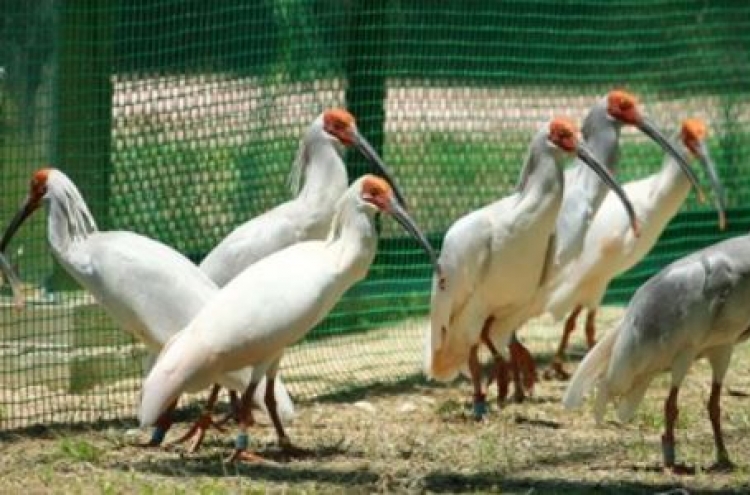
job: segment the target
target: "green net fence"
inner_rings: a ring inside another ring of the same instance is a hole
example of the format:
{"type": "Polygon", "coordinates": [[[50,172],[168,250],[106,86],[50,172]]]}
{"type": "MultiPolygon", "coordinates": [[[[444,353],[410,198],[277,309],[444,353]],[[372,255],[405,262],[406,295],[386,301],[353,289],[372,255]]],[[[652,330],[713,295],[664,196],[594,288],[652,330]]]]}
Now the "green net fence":
{"type": "MultiPolygon", "coordinates": [[[[691,196],[649,257],[611,285],[606,302],[621,305],[650,274],[671,260],[716,240],[748,230],[750,190],[750,3],[737,1],[645,0],[430,1],[426,0],[256,0],[243,2],[175,0],[113,1],[7,0],[0,7],[0,166],[2,170],[1,220],[6,224],[26,193],[30,172],[49,162],[66,172],[78,185],[102,228],[131,230],[166,242],[197,262],[235,226],[290,197],[285,181],[302,132],[325,107],[347,106],[357,118],[359,129],[382,153],[407,193],[413,215],[437,245],[454,219],[509,192],[515,184],[531,133],[553,114],[566,114],[580,121],[595,100],[613,87],[625,87],[639,95],[648,113],[667,130],[676,130],[682,118],[698,115],[710,124],[710,148],[728,189],[728,231],[717,231],[715,213],[691,196]]],[[[11,429],[44,422],[81,422],[134,416],[143,369],[143,348],[123,331],[53,263],[47,243],[44,215],[38,215],[24,227],[8,252],[26,284],[30,303],[22,313],[12,311],[5,286],[0,324],[0,428],[11,429]]],[[[418,247],[386,220],[378,255],[368,277],[345,296],[331,315],[285,357],[282,372],[294,396],[302,399],[420,375],[421,338],[429,303],[430,266],[418,247]]],[[[661,164],[660,150],[631,131],[623,132],[620,175],[624,181],[654,172],[661,164]]],[[[347,156],[350,178],[366,169],[358,156],[347,156]]]]}

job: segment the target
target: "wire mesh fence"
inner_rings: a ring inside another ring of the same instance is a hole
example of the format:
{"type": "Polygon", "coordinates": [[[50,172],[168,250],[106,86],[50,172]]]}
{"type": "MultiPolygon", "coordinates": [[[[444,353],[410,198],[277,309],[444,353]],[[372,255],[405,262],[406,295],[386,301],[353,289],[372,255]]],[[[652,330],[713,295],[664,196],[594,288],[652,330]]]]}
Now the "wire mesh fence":
{"type": "MultiPolygon", "coordinates": [[[[24,196],[32,170],[50,162],[61,169],[78,184],[101,228],[131,230],[170,244],[197,262],[234,227],[290,197],[285,181],[303,131],[324,108],[346,105],[356,117],[361,132],[381,151],[408,195],[411,212],[438,246],[447,227],[458,217],[506,194],[514,187],[531,133],[550,116],[563,113],[580,121],[597,98],[613,87],[625,87],[639,95],[647,112],[666,129],[676,131],[682,118],[698,115],[710,123],[710,147],[728,192],[728,231],[718,232],[714,212],[691,196],[649,257],[611,286],[606,301],[622,304],[642,281],[670,260],[721,238],[749,229],[750,175],[745,172],[750,151],[750,3],[727,1],[699,2],[684,0],[444,2],[255,0],[248,2],[204,2],[161,0],[111,2],[46,0],[42,2],[4,2],[0,39],[0,162],[3,181],[0,215],[7,222],[24,196]]],[[[143,347],[122,331],[53,261],[46,240],[45,222],[41,215],[25,227],[8,251],[28,288],[29,304],[22,313],[14,313],[7,297],[0,313],[0,427],[9,429],[35,423],[82,421],[133,416],[142,370],[143,347]]],[[[420,337],[428,310],[430,267],[416,246],[385,220],[378,255],[367,279],[353,288],[336,308],[282,364],[292,394],[303,398],[383,380],[394,380],[420,372],[420,337]]],[[[619,177],[624,181],[652,173],[661,165],[661,151],[633,132],[623,131],[619,177]]],[[[347,156],[350,179],[365,170],[359,157],[347,156]]]]}

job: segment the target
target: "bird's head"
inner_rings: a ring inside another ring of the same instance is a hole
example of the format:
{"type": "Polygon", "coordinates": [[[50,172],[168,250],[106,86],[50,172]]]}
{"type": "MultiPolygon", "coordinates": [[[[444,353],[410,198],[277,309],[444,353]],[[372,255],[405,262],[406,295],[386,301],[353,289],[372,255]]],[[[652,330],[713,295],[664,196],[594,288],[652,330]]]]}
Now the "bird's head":
{"type": "Polygon", "coordinates": [[[697,192],[700,201],[703,202],[705,197],[697,177],[690,167],[685,156],[669,141],[661,130],[644,114],[636,97],[627,91],[618,89],[610,91],[606,97],[607,105],[607,113],[610,118],[625,125],[630,125],[635,127],[659,145],[667,153],[671,154],[679,164],[697,192]]]}
{"type": "Polygon", "coordinates": [[[578,128],[573,121],[565,117],[555,117],[549,122],[547,139],[550,144],[568,154],[575,155],[594,171],[601,179],[621,200],[630,218],[632,227],[635,235],[639,237],[639,228],[633,207],[623,190],[611,174],[585,145],[579,137],[578,128]]]}
{"type": "Polygon", "coordinates": [[[55,169],[49,168],[42,168],[34,173],[31,179],[28,194],[22,206],[7,228],[0,242],[0,252],[4,252],[8,244],[15,233],[25,220],[41,206],[43,199],[47,196],[49,179],[55,169]]]}
{"type": "Polygon", "coordinates": [[[722,231],[726,226],[725,203],[726,205],[725,192],[707,145],[708,128],[705,122],[698,118],[688,118],[683,121],[680,133],[680,137],[685,147],[692,156],[698,159],[702,167],[708,176],[715,195],[715,202],[719,217],[719,227],[722,231]]]}
{"type": "Polygon", "coordinates": [[[549,126],[548,141],[556,147],[569,154],[575,154],[579,143],[578,129],[575,123],[570,119],[566,117],[556,117],[550,121],[549,126]]]}
{"type": "Polygon", "coordinates": [[[636,96],[624,90],[611,90],[607,96],[607,112],[610,117],[624,124],[629,125],[637,126],[642,119],[641,113],[638,100],[636,96]]]}
{"type": "Polygon", "coordinates": [[[353,185],[358,191],[359,200],[376,211],[383,212],[393,217],[425,250],[430,258],[436,273],[440,273],[436,253],[426,237],[416,223],[406,211],[402,203],[396,195],[388,182],[377,176],[368,174],[360,178],[353,185]]]}
{"type": "Polygon", "coordinates": [[[323,132],[342,145],[348,147],[352,147],[358,150],[372,165],[376,174],[384,178],[390,185],[394,193],[401,203],[405,205],[405,199],[392,174],[386,164],[366,138],[359,133],[354,116],[345,109],[337,108],[325,110],[322,115],[322,128],[323,132]]]}

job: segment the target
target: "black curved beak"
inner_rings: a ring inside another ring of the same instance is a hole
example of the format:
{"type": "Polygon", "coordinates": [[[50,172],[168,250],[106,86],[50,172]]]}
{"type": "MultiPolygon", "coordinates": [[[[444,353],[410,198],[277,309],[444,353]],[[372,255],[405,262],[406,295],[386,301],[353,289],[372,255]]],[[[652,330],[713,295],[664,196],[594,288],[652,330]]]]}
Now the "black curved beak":
{"type": "Polygon", "coordinates": [[[697,192],[698,199],[701,203],[705,202],[705,195],[701,187],[697,176],[690,166],[686,158],[664,135],[651,121],[643,117],[636,127],[655,142],[660,145],[663,150],[673,156],[697,192]]]}
{"type": "Polygon", "coordinates": [[[701,164],[708,176],[714,193],[715,200],[715,204],[719,217],[719,229],[723,231],[726,227],[726,198],[725,191],[707,147],[703,141],[699,141],[696,153],[701,164]]]}
{"type": "Polygon", "coordinates": [[[40,206],[41,202],[37,200],[36,202],[30,197],[25,200],[25,201],[6,229],[0,242],[0,252],[5,252],[8,244],[16,232],[27,218],[40,206]]]}
{"type": "Polygon", "coordinates": [[[593,170],[601,179],[619,198],[625,208],[630,219],[631,227],[636,237],[640,237],[640,231],[636,216],[632,205],[630,201],[627,197],[624,191],[607,169],[598,161],[587,147],[583,143],[579,143],[576,150],[577,156],[593,170]]]}
{"type": "Polygon", "coordinates": [[[398,199],[394,197],[389,204],[387,212],[394,217],[403,228],[415,239],[416,239],[429,256],[434,270],[436,274],[440,275],[441,271],[435,251],[425,236],[408,213],[407,213],[398,199]]]}
{"type": "Polygon", "coordinates": [[[352,144],[377,170],[377,174],[387,181],[393,190],[396,197],[402,205],[406,205],[405,199],[393,176],[388,168],[377,152],[367,140],[355,129],[352,133],[352,144]]]}
{"type": "Polygon", "coordinates": [[[0,270],[3,273],[4,277],[9,283],[12,289],[16,308],[20,309],[24,306],[25,302],[20,280],[10,264],[2,253],[0,253],[0,270]]]}

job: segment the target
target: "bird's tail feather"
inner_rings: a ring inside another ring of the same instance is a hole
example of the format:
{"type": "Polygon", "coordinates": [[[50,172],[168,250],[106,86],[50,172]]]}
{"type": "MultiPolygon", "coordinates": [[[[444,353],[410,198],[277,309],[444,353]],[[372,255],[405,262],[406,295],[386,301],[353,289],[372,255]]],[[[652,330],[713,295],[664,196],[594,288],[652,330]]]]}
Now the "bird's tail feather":
{"type": "Polygon", "coordinates": [[[619,420],[624,423],[630,421],[634,415],[644,396],[646,391],[650,384],[651,380],[649,379],[645,379],[641,380],[633,380],[634,386],[625,394],[619,399],[617,406],[617,415],[619,420]]]}
{"type": "Polygon", "coordinates": [[[453,281],[449,274],[445,272],[446,267],[440,279],[436,274],[433,278],[433,283],[431,301],[430,324],[425,333],[424,354],[424,372],[428,377],[443,380],[448,380],[455,376],[458,369],[446,374],[446,368],[452,368],[448,364],[443,362],[447,352],[445,338],[449,330],[453,299],[453,281]]]}
{"type": "Polygon", "coordinates": [[[143,386],[139,418],[142,426],[153,425],[164,410],[187,389],[202,389],[208,387],[213,381],[211,377],[201,371],[206,363],[206,354],[200,345],[197,345],[187,332],[183,331],[175,335],[164,347],[158,359],[144,381],[143,386]]]}
{"type": "Polygon", "coordinates": [[[617,326],[606,334],[604,338],[597,343],[591,351],[589,351],[576,370],[567,388],[563,398],[563,403],[566,408],[570,409],[580,407],[584,398],[604,374],[608,367],[617,335],[617,326]]]}

